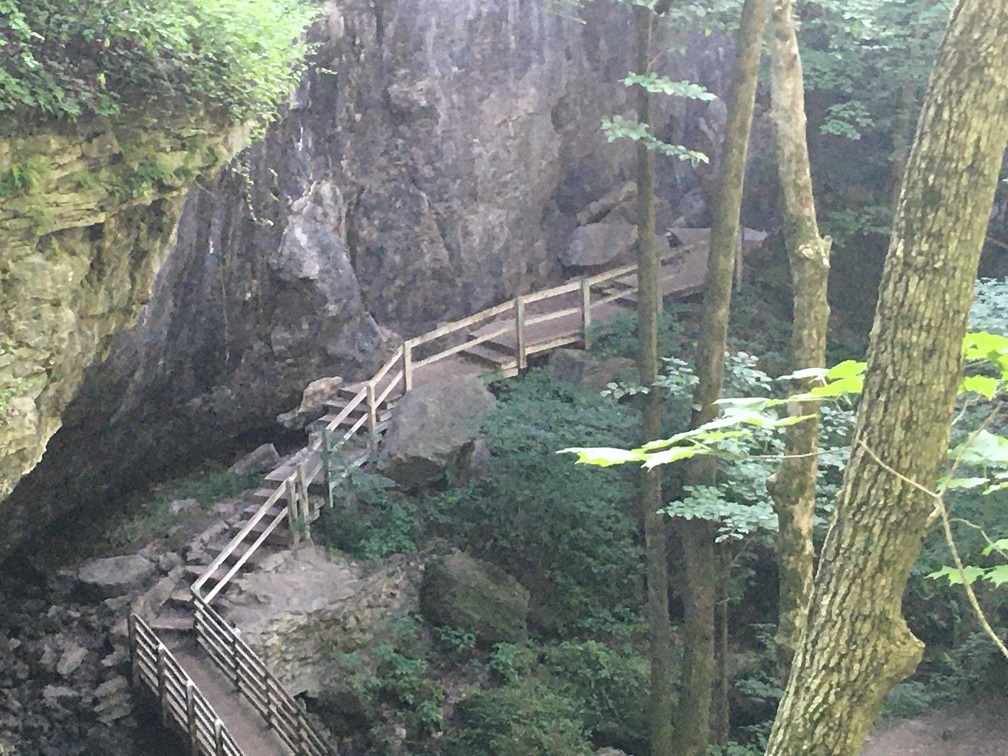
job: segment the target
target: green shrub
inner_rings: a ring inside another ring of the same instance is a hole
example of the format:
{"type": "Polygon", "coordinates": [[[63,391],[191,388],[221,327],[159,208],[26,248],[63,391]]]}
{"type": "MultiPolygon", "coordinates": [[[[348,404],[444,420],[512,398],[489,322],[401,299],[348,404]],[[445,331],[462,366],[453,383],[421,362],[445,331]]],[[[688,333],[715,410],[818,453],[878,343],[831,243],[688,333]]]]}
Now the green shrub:
{"type": "Polygon", "coordinates": [[[520,685],[478,691],[467,696],[457,704],[453,720],[441,751],[446,756],[567,756],[589,755],[594,751],[585,735],[576,703],[556,693],[540,682],[528,679],[520,685]]]}
{"type": "Polygon", "coordinates": [[[396,492],[394,482],[380,475],[361,472],[355,469],[350,472],[347,487],[350,494],[348,508],[324,509],[316,529],[321,543],[367,560],[378,559],[397,553],[406,554],[415,552],[419,527],[416,506],[411,500],[396,492]]]}
{"type": "Polygon", "coordinates": [[[236,122],[268,120],[297,83],[305,50],[301,35],[317,10],[298,0],[81,0],[0,0],[0,115],[68,119],[89,115],[110,116],[129,106],[187,112],[212,111],[236,122]]]}
{"type": "Polygon", "coordinates": [[[547,649],[543,655],[543,669],[551,678],[550,687],[563,696],[576,702],[581,720],[596,746],[611,745],[633,753],[646,751],[648,727],[648,707],[650,668],[648,660],[631,650],[615,651],[596,641],[580,642],[565,642],[547,649]]]}

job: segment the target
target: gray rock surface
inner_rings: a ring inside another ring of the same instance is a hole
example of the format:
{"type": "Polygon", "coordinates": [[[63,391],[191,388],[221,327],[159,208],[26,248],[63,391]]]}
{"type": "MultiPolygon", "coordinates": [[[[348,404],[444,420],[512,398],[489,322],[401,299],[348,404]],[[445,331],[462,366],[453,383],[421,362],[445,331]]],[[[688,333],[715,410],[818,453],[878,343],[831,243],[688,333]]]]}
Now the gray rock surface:
{"type": "Polygon", "coordinates": [[[241,628],[243,638],[263,659],[268,659],[271,669],[294,696],[306,691],[317,693],[340,654],[351,652],[370,644],[392,619],[416,608],[417,587],[414,583],[420,573],[418,561],[386,560],[377,569],[366,570],[360,565],[318,548],[308,546],[283,555],[266,569],[246,575],[240,581],[241,592],[232,599],[225,617],[241,628]]]}
{"type": "Polygon", "coordinates": [[[335,396],[343,381],[342,377],[324,377],[311,382],[303,391],[301,401],[298,407],[277,417],[277,422],[289,429],[294,430],[302,429],[308,424],[322,416],[326,411],[326,402],[335,396]]]}
{"type": "Polygon", "coordinates": [[[280,456],[272,442],[261,445],[238,460],[229,468],[229,472],[238,475],[254,473],[267,473],[280,463],[280,456]]]}
{"type": "Polygon", "coordinates": [[[596,268],[628,261],[631,249],[637,240],[638,231],[636,226],[625,222],[616,221],[611,223],[597,223],[577,228],[570,235],[560,257],[560,262],[567,268],[596,268]]]}
{"type": "Polygon", "coordinates": [[[460,473],[468,462],[483,421],[495,408],[495,400],[478,376],[463,376],[447,382],[422,386],[411,391],[398,404],[383,444],[379,468],[383,474],[393,480],[405,490],[413,490],[443,480],[446,472],[460,473]]]}
{"type": "Polygon", "coordinates": [[[87,588],[108,597],[120,596],[140,587],[157,572],[157,566],[149,560],[138,555],[123,556],[93,559],[82,564],[78,571],[78,580],[87,588]]]}
{"type": "MultiPolygon", "coordinates": [[[[632,93],[619,80],[631,66],[632,16],[616,3],[589,2],[584,25],[550,11],[546,0],[465,3],[454,0],[349,0],[328,4],[315,33],[319,66],[307,73],[288,111],[230,172],[190,193],[177,233],[177,243],[159,274],[138,326],[114,339],[108,359],[88,370],[40,466],[11,494],[10,508],[44,523],[83,503],[102,503],[186,463],[236,452],[245,437],[273,430],[276,416],[295,405],[305,385],[322,375],[364,378],[402,338],[550,282],[558,275],[557,252],[577,223],[576,214],[634,176],[634,148],[629,141],[608,144],[598,127],[601,116],[630,111],[632,93]]],[[[672,78],[697,80],[716,93],[724,91],[727,53],[716,40],[700,37],[683,57],[662,56],[672,78]]],[[[669,98],[655,104],[655,127],[661,136],[692,146],[703,141],[696,122],[708,106],[669,98]]],[[[660,168],[659,186],[672,204],[698,180],[692,167],[668,163],[660,168]]]]}
{"type": "Polygon", "coordinates": [[[460,551],[455,551],[446,557],[428,562],[420,595],[420,606],[425,618],[434,625],[474,631],[480,645],[488,648],[499,642],[522,643],[527,637],[526,619],[528,611],[529,593],[518,581],[496,566],[476,559],[460,551]]]}

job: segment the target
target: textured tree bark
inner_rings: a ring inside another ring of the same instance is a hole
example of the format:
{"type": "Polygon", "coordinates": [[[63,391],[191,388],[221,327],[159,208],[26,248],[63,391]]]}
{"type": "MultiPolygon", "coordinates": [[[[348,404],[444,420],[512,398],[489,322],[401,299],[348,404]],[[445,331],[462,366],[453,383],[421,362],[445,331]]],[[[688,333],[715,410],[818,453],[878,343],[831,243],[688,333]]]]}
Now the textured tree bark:
{"type": "MultiPolygon", "coordinates": [[[[827,294],[831,241],[819,235],[807,143],[803,75],[795,26],[792,0],[776,0],[770,26],[772,117],[776,127],[778,163],[783,200],[784,225],[793,285],[794,311],[791,341],[792,369],[824,367],[829,313],[827,294]]],[[[812,533],[816,487],[819,416],[817,403],[795,403],[788,407],[789,415],[811,415],[810,419],[789,427],[785,434],[785,459],[767,482],[779,523],[777,542],[780,603],[777,639],[783,671],[789,666],[804,625],[813,579],[813,554],[812,533]]]]}
{"type": "MultiPolygon", "coordinates": [[[[672,716],[673,712],[671,678],[672,669],[669,619],[666,516],[658,512],[662,508],[661,471],[657,469],[641,471],[641,506],[645,532],[647,592],[647,613],[650,636],[651,693],[650,704],[651,752],[657,756],[672,756],[672,716]]],[[[641,386],[653,386],[658,376],[657,316],[660,305],[658,252],[655,242],[655,153],[642,141],[637,145],[637,172],[639,213],[638,224],[639,253],[638,264],[638,366],[641,386]]],[[[642,74],[649,71],[653,12],[639,5],[635,10],[637,57],[636,70],[642,74]]],[[[657,391],[651,391],[642,397],[641,434],[643,443],[656,439],[661,433],[661,394],[657,391]]],[[[650,95],[644,87],[638,87],[637,106],[639,124],[650,124],[650,95]]]]}
{"type": "Polygon", "coordinates": [[[888,691],[918,665],[923,645],[910,633],[900,611],[907,576],[919,552],[933,498],[919,487],[932,490],[947,450],[949,427],[960,371],[960,353],[979,258],[1008,133],[1008,0],[960,0],[941,46],[903,182],[872,331],[864,390],[851,454],[833,522],[822,551],[808,618],[766,752],[771,756],[818,755],[839,756],[858,753],[888,691]]]}
{"type": "MultiPolygon", "coordinates": [[[[747,150],[754,106],[758,67],[764,29],[771,0],[745,0],[742,10],[727,106],[728,115],[714,213],[700,336],[697,346],[696,374],[699,380],[695,400],[694,427],[714,418],[717,412],[715,403],[721,393],[729,311],[735,261],[735,242],[738,235],[747,150]]],[[[712,690],[715,671],[714,624],[716,593],[716,576],[713,568],[715,526],[710,522],[694,519],[677,523],[683,550],[686,582],[685,592],[684,663],[677,715],[677,740],[675,753],[681,756],[702,756],[706,753],[709,734],[712,690]]],[[[714,485],[717,465],[713,459],[700,457],[686,467],[685,478],[686,485],[714,485]]]]}

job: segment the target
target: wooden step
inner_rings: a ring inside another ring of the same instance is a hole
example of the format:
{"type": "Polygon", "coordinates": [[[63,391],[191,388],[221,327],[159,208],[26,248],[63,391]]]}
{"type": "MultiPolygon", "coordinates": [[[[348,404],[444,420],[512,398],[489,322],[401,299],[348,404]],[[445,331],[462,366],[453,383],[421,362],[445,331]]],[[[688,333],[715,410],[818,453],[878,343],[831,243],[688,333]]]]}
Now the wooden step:
{"type": "Polygon", "coordinates": [[[461,354],[474,360],[496,368],[506,369],[516,367],[517,361],[513,354],[505,354],[501,351],[487,347],[485,343],[472,346],[462,351],[461,354]]]}
{"type": "MultiPolygon", "coordinates": [[[[292,472],[294,472],[299,465],[301,456],[299,453],[281,465],[265,476],[266,481],[281,482],[288,478],[292,472]]],[[[306,460],[308,465],[311,466],[319,463],[320,458],[318,452],[313,452],[306,460]]]]}
{"type": "Polygon", "coordinates": [[[188,612],[184,612],[179,610],[171,610],[149,620],[148,625],[157,632],[163,632],[182,633],[191,632],[194,628],[194,615],[188,612]]]}

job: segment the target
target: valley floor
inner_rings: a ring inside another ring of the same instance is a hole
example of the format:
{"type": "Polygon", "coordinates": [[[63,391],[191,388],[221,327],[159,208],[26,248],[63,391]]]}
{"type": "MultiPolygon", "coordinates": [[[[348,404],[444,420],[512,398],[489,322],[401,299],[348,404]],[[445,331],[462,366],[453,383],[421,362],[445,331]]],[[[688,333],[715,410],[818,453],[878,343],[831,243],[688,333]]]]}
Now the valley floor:
{"type": "Polygon", "coordinates": [[[1008,697],[992,695],[977,700],[938,707],[920,717],[883,724],[871,738],[862,752],[862,756],[1002,756],[1008,752],[1008,697]]]}

